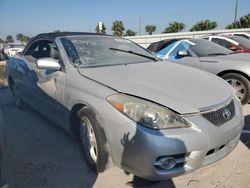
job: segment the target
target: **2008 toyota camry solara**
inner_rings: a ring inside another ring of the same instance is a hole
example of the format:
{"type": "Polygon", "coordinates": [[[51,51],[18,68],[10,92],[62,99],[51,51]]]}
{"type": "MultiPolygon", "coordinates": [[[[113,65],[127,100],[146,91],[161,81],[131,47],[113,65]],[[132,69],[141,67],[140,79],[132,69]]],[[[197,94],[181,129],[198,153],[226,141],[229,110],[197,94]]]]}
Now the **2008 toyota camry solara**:
{"type": "Polygon", "coordinates": [[[154,55],[129,40],[105,35],[98,35],[87,33],[74,33],[62,32],[41,34],[32,39],[21,54],[9,59],[7,66],[8,80],[16,105],[21,108],[24,102],[79,138],[87,163],[94,171],[101,172],[113,165],[117,166],[126,171],[149,180],[161,180],[193,171],[201,167],[215,162],[229,154],[237,145],[244,122],[241,104],[230,85],[223,80],[209,73],[186,66],[158,61],[154,55]]]}

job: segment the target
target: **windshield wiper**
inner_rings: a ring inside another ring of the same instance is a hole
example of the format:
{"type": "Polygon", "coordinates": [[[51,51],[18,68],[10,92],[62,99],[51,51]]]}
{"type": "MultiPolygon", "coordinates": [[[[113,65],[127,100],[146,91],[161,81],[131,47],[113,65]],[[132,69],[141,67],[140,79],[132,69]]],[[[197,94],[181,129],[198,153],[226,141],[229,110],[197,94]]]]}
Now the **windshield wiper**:
{"type": "Polygon", "coordinates": [[[137,53],[133,51],[129,50],[125,50],[116,48],[108,48],[111,50],[122,52],[132,54],[146,58],[156,61],[158,61],[160,60],[155,57],[148,56],[143,54],[137,53]]]}

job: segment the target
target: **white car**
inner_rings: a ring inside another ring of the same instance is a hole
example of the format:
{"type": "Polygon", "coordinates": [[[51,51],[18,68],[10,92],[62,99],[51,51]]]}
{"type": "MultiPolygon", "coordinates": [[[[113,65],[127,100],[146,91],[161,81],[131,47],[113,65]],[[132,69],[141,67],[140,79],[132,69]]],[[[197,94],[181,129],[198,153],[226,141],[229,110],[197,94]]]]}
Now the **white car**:
{"type": "Polygon", "coordinates": [[[250,40],[250,33],[242,32],[239,32],[235,33],[226,33],[221,35],[237,36],[242,37],[247,39],[250,40]]]}
{"type": "Polygon", "coordinates": [[[25,45],[23,44],[16,44],[12,43],[14,44],[9,44],[7,47],[4,51],[4,52],[8,57],[12,57],[18,53],[18,52],[22,52],[25,47],[25,45]]]}

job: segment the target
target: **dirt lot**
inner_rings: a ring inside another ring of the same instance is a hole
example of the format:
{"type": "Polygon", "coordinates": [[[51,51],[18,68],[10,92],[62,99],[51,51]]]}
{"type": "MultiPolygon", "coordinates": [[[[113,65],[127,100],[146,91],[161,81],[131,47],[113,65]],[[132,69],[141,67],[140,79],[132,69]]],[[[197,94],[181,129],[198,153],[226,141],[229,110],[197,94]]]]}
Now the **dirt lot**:
{"type": "Polygon", "coordinates": [[[104,187],[130,187],[126,183],[131,181],[136,184],[142,184],[142,187],[178,187],[213,187],[220,188],[229,187],[250,188],[250,132],[250,104],[244,107],[246,118],[245,133],[242,134],[242,141],[232,153],[224,159],[210,166],[201,169],[193,173],[175,178],[166,181],[160,182],[150,186],[150,182],[144,182],[130,175],[126,175],[123,171],[117,168],[113,168],[106,172],[97,176],[87,167],[82,155],[81,147],[73,138],[49,121],[30,109],[22,111],[18,110],[14,105],[11,99],[9,88],[0,89],[0,108],[4,117],[6,133],[6,149],[4,159],[4,177],[9,183],[9,187],[27,188],[30,187],[44,187],[48,188],[53,187],[67,188],[104,187]]]}

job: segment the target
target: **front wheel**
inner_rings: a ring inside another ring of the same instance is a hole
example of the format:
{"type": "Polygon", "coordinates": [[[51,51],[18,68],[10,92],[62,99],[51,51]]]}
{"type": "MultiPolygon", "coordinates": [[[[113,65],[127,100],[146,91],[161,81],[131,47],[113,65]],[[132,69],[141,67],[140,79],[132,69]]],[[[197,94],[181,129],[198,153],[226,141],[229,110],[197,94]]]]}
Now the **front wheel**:
{"type": "Polygon", "coordinates": [[[236,73],[230,73],[223,76],[221,77],[224,79],[235,89],[237,97],[241,100],[241,102],[243,105],[248,103],[250,98],[250,85],[248,79],[241,75],[236,73]]]}
{"type": "Polygon", "coordinates": [[[105,134],[103,129],[97,119],[95,114],[90,108],[86,107],[83,107],[78,113],[80,120],[79,128],[80,134],[80,139],[86,161],[89,167],[95,172],[103,172],[105,169],[106,165],[108,161],[108,157],[109,155],[107,149],[107,143],[105,134]]]}

